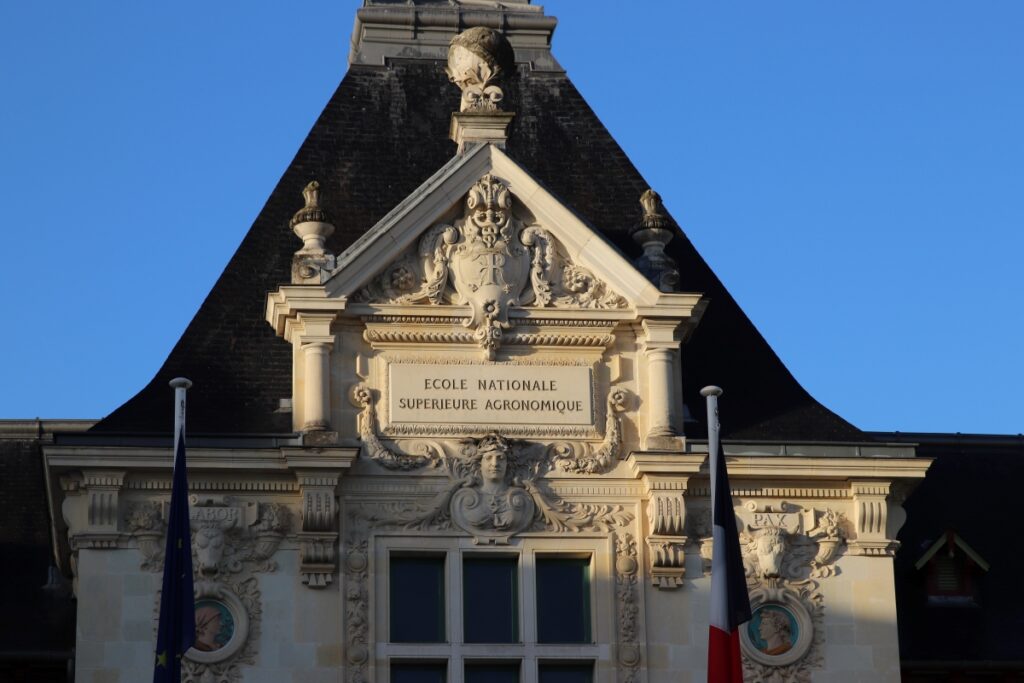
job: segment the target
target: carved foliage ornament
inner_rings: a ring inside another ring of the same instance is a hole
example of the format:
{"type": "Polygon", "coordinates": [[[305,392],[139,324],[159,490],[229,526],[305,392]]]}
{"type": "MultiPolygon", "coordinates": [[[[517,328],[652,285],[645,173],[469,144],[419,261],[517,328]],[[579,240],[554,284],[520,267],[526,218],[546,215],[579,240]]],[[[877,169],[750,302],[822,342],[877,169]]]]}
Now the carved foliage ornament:
{"type": "Polygon", "coordinates": [[[839,570],[834,563],[847,537],[848,522],[841,513],[831,509],[822,510],[812,509],[802,510],[784,501],[778,506],[759,506],[752,501],[747,503],[748,515],[741,541],[744,545],[744,560],[747,576],[761,581],[796,580],[807,578],[824,578],[835,575],[839,570]]]}
{"type": "Polygon", "coordinates": [[[490,360],[501,343],[503,331],[510,328],[509,311],[514,306],[589,308],[624,308],[628,303],[588,270],[572,262],[556,239],[539,225],[526,225],[513,215],[513,196],[507,186],[494,176],[486,174],[467,192],[464,216],[453,225],[439,224],[432,227],[421,238],[417,248],[390,265],[367,286],[352,297],[354,301],[399,304],[469,304],[472,313],[464,323],[490,360]]]}
{"type": "Polygon", "coordinates": [[[242,680],[242,665],[255,663],[260,629],[261,599],[256,577],[250,577],[231,583],[200,581],[195,585],[196,605],[196,645],[184,656],[182,683],[236,683],[242,680]]]}

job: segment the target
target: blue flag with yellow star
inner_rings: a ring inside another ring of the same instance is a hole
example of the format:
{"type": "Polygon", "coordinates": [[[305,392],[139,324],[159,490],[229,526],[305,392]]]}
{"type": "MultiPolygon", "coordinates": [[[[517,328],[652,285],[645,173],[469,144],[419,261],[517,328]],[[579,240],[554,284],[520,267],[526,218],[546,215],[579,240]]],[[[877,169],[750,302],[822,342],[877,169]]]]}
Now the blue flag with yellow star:
{"type": "Polygon", "coordinates": [[[195,628],[193,579],[184,431],[183,427],[178,434],[175,455],[160,607],[153,683],[181,683],[181,657],[194,644],[195,628]]]}

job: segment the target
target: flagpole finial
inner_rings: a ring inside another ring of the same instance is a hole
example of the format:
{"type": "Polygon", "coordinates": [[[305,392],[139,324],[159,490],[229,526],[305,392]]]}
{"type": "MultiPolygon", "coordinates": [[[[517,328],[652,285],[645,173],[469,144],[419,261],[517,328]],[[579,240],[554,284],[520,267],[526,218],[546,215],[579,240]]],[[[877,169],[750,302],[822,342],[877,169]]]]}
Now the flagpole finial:
{"type": "Polygon", "coordinates": [[[169,382],[169,386],[176,389],[189,389],[193,385],[192,381],[186,378],[182,377],[178,377],[173,379],[169,382]]]}
{"type": "Polygon", "coordinates": [[[722,388],[712,385],[710,385],[705,387],[700,390],[700,394],[705,397],[714,396],[716,397],[721,395],[724,393],[722,388]]]}

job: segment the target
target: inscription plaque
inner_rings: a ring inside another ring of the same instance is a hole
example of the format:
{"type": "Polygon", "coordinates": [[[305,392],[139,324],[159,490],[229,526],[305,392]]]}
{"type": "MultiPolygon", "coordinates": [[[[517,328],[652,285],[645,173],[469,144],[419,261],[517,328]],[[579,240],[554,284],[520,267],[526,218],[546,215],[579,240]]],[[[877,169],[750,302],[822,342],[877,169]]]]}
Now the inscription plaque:
{"type": "Polygon", "coordinates": [[[393,363],[389,367],[388,405],[390,422],[422,425],[451,423],[489,425],[594,425],[592,369],[586,366],[555,366],[499,364],[434,365],[430,364],[393,363]]]}

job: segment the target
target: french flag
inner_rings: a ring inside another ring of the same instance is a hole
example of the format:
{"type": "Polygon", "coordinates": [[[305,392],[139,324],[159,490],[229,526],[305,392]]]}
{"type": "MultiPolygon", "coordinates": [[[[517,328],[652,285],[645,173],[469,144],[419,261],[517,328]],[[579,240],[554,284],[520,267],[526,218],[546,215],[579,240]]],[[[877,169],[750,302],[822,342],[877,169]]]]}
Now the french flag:
{"type": "Polygon", "coordinates": [[[741,660],[739,633],[740,626],[751,619],[751,611],[740,550],[738,534],[724,455],[720,453],[717,397],[723,393],[719,387],[710,386],[702,389],[701,394],[707,398],[709,438],[709,463],[711,478],[711,499],[713,519],[713,548],[708,663],[708,683],[743,683],[741,660]]]}

